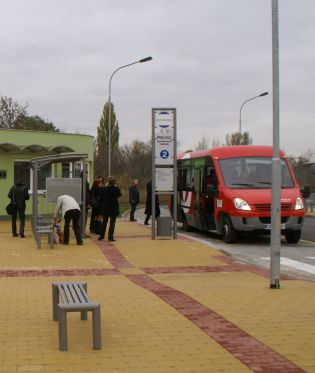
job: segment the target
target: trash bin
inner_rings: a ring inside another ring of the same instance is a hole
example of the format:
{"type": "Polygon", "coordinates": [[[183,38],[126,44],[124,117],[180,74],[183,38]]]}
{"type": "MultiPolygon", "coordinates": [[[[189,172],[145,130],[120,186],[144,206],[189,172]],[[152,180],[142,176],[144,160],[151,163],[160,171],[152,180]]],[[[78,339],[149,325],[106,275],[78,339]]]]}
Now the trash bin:
{"type": "Polygon", "coordinates": [[[155,220],[157,220],[157,236],[172,236],[172,218],[167,216],[162,216],[164,217],[159,217],[155,220]]]}

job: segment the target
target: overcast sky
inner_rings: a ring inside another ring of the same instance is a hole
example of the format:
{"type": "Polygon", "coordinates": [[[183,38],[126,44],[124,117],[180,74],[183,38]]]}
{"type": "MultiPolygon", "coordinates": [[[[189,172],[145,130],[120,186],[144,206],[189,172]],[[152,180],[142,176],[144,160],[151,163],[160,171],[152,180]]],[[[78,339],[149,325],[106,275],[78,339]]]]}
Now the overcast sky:
{"type": "MultiPolygon", "coordinates": [[[[128,67],[117,72],[112,81],[112,97],[120,129],[120,145],[136,140],[148,141],[151,136],[151,107],[177,107],[178,139],[181,151],[195,147],[203,135],[207,137],[211,146],[212,140],[225,141],[225,135],[238,131],[240,106],[246,100],[268,90],[270,95],[249,101],[242,109],[242,130],[250,133],[255,144],[272,145],[272,67],[271,0],[53,0],[0,0],[0,95],[8,96],[22,104],[29,103],[28,114],[39,116],[53,122],[56,127],[67,132],[77,132],[95,135],[103,106],[108,98],[109,77],[116,68],[152,55],[153,61],[128,67]]],[[[280,147],[291,155],[299,155],[310,149],[315,152],[315,0],[279,0],[280,70],[280,147]]]]}

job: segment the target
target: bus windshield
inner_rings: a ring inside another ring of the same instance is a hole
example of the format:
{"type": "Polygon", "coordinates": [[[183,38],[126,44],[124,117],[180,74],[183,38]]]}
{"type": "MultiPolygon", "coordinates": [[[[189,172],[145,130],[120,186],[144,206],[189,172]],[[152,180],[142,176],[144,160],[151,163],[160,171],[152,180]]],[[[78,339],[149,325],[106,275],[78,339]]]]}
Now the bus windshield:
{"type": "MultiPolygon", "coordinates": [[[[232,158],[220,160],[219,163],[224,182],[225,185],[230,188],[241,189],[271,189],[272,175],[272,159],[267,157],[242,157],[238,158],[232,158]]],[[[281,188],[291,188],[295,186],[291,176],[285,161],[281,159],[281,188]]]]}

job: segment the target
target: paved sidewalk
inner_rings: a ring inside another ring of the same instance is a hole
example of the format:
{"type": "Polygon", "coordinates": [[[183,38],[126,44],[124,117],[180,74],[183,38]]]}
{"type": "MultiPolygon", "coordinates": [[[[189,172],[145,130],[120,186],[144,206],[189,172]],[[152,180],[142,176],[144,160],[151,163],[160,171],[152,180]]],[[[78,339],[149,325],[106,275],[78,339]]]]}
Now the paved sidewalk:
{"type": "Polygon", "coordinates": [[[76,246],[72,235],[69,246],[57,245],[52,249],[43,241],[42,249],[37,249],[28,226],[25,239],[11,237],[9,222],[0,221],[0,372],[117,372],[121,373],[250,372],[315,372],[315,283],[283,278],[280,290],[269,290],[269,274],[250,266],[234,262],[230,258],[198,242],[180,237],[176,240],[159,239],[152,241],[150,227],[120,219],[117,224],[115,242],[99,241],[94,237],[85,240],[83,246],[76,246]],[[68,351],[60,352],[58,348],[58,325],[52,320],[51,297],[51,282],[63,280],[87,280],[90,298],[101,303],[103,349],[97,352],[92,349],[91,315],[88,321],[81,321],[78,313],[68,314],[68,351]]]}

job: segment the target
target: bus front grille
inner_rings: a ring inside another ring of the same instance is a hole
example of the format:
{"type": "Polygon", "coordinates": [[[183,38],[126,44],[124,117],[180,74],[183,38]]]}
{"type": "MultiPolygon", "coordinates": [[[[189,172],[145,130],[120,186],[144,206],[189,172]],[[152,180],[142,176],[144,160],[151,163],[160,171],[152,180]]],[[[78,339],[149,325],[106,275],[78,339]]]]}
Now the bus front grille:
{"type": "MultiPolygon", "coordinates": [[[[256,210],[256,211],[267,212],[271,212],[271,204],[255,204],[254,206],[256,210]]],[[[292,209],[292,205],[288,203],[284,203],[282,204],[281,205],[281,211],[291,211],[292,209]]]]}

